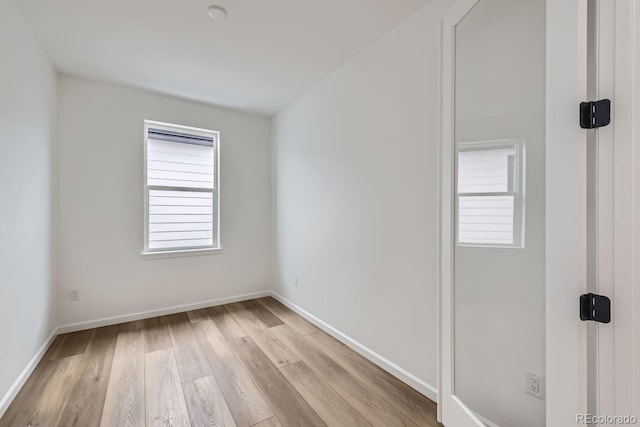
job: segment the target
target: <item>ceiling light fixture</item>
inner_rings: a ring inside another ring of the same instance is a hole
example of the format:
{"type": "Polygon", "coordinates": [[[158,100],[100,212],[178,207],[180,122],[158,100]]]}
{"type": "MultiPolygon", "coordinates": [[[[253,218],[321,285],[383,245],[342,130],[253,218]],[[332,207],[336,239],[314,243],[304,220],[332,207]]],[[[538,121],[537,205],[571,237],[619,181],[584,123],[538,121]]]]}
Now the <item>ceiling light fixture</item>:
{"type": "Polygon", "coordinates": [[[209,16],[215,20],[223,20],[227,18],[228,14],[227,10],[221,6],[217,5],[212,5],[207,8],[209,16]]]}

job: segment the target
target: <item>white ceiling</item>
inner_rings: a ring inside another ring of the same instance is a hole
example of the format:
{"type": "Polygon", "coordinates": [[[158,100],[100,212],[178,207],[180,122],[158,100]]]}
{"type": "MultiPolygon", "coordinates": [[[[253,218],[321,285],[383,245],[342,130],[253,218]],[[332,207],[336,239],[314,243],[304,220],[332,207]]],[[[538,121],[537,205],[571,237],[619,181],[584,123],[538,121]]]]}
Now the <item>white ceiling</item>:
{"type": "Polygon", "coordinates": [[[268,115],[275,113],[318,81],[423,6],[429,0],[16,0],[57,69],[64,73],[134,86],[201,101],[268,115]],[[206,14],[209,4],[221,4],[230,12],[226,21],[214,21],[206,14]]]}

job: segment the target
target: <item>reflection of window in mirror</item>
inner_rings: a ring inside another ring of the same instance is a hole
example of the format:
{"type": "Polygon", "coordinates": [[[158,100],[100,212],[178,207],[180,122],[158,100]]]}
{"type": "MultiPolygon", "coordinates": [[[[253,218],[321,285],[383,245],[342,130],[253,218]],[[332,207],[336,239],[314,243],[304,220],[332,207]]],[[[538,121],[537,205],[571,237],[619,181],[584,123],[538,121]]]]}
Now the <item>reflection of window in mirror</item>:
{"type": "Polygon", "coordinates": [[[503,140],[497,141],[466,142],[458,144],[457,167],[457,195],[456,206],[457,228],[457,244],[463,246],[520,247],[524,247],[524,211],[525,197],[524,166],[525,148],[523,140],[503,140]]]}

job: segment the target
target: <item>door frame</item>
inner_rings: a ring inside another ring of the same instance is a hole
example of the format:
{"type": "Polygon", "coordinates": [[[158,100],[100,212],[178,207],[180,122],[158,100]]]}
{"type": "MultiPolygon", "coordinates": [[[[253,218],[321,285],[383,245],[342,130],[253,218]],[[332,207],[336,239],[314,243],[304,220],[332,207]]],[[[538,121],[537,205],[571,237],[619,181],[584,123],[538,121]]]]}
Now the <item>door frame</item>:
{"type": "Polygon", "coordinates": [[[586,237],[586,146],[586,132],[578,127],[578,104],[586,99],[587,77],[587,3],[581,0],[558,1],[547,0],[547,25],[546,134],[546,275],[545,280],[546,328],[546,423],[551,426],[576,425],[576,414],[585,413],[587,408],[586,357],[586,324],[580,321],[578,314],[578,297],[587,290],[586,263],[587,258],[586,237]]]}
{"type": "MultiPolygon", "coordinates": [[[[640,68],[640,7],[637,3],[631,2],[633,7],[629,15],[632,16],[632,27],[629,32],[631,40],[629,48],[632,53],[631,64],[632,73],[630,81],[631,89],[628,93],[633,103],[631,110],[630,122],[632,147],[632,170],[640,170],[640,68]]],[[[632,249],[633,254],[630,260],[631,264],[631,280],[630,284],[632,297],[627,302],[637,309],[632,311],[630,319],[633,325],[640,325],[640,173],[633,173],[632,186],[633,202],[632,206],[633,212],[631,220],[631,227],[633,231],[632,249]]],[[[637,327],[631,331],[632,350],[632,357],[635,364],[632,369],[632,406],[631,411],[640,416],[640,327],[637,327]]]]}
{"type": "Polygon", "coordinates": [[[640,6],[634,0],[596,0],[597,15],[596,58],[597,68],[597,99],[612,98],[612,124],[598,131],[598,247],[598,292],[611,298],[612,304],[612,320],[610,325],[598,325],[597,334],[598,353],[596,378],[598,398],[597,415],[634,415],[640,419],[640,361],[640,329],[632,327],[640,322],[639,312],[640,294],[637,265],[639,253],[638,241],[640,185],[636,171],[640,167],[638,141],[640,101],[639,97],[640,71],[640,54],[636,51],[640,45],[640,6]]]}
{"type": "Polygon", "coordinates": [[[455,144],[454,140],[455,118],[455,88],[456,26],[473,8],[481,0],[458,0],[441,20],[440,89],[440,160],[439,164],[440,190],[439,260],[438,281],[439,307],[438,397],[438,420],[454,426],[468,425],[470,421],[479,427],[484,425],[480,419],[453,395],[454,383],[454,314],[452,308],[454,297],[453,279],[454,269],[455,234],[453,216],[455,212],[454,174],[455,170],[455,144]]]}
{"type": "MultiPolygon", "coordinates": [[[[582,0],[547,0],[546,7],[546,164],[546,274],[545,278],[546,332],[546,425],[575,425],[576,414],[586,412],[586,329],[578,316],[578,296],[586,291],[586,133],[578,128],[578,105],[586,97],[586,3],[582,0]]],[[[453,394],[454,365],[453,360],[453,301],[454,199],[454,134],[455,26],[479,0],[458,0],[441,21],[440,86],[440,161],[439,165],[440,191],[438,297],[439,348],[438,355],[438,420],[454,427],[473,425],[483,426],[481,420],[464,406],[453,394]]]]}

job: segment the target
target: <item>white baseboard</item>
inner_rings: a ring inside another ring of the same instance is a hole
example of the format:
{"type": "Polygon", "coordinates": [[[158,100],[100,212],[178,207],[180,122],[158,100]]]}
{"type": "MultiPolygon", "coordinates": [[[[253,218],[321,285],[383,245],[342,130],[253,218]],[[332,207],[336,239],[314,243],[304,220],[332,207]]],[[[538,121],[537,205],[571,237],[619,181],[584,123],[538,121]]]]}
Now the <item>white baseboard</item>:
{"type": "Polygon", "coordinates": [[[474,412],[475,415],[488,427],[499,427],[498,425],[490,421],[478,414],[474,412]]]}
{"type": "Polygon", "coordinates": [[[397,365],[330,325],[273,291],[269,294],[274,298],[312,323],[343,343],[375,364],[410,386],[431,400],[437,402],[437,388],[430,384],[424,381],[397,365]]]}
{"type": "Polygon", "coordinates": [[[179,313],[187,311],[200,309],[263,297],[270,295],[272,294],[268,291],[257,292],[230,297],[221,298],[199,302],[146,311],[125,315],[104,318],[88,321],[65,325],[58,327],[57,333],[62,334],[100,327],[113,325],[126,322],[141,320],[154,317],[179,313]]]}
{"type": "Polygon", "coordinates": [[[12,402],[26,382],[54,340],[58,333],[56,328],[41,346],[36,353],[23,370],[7,392],[0,401],[0,419],[2,417],[12,402]]]}

